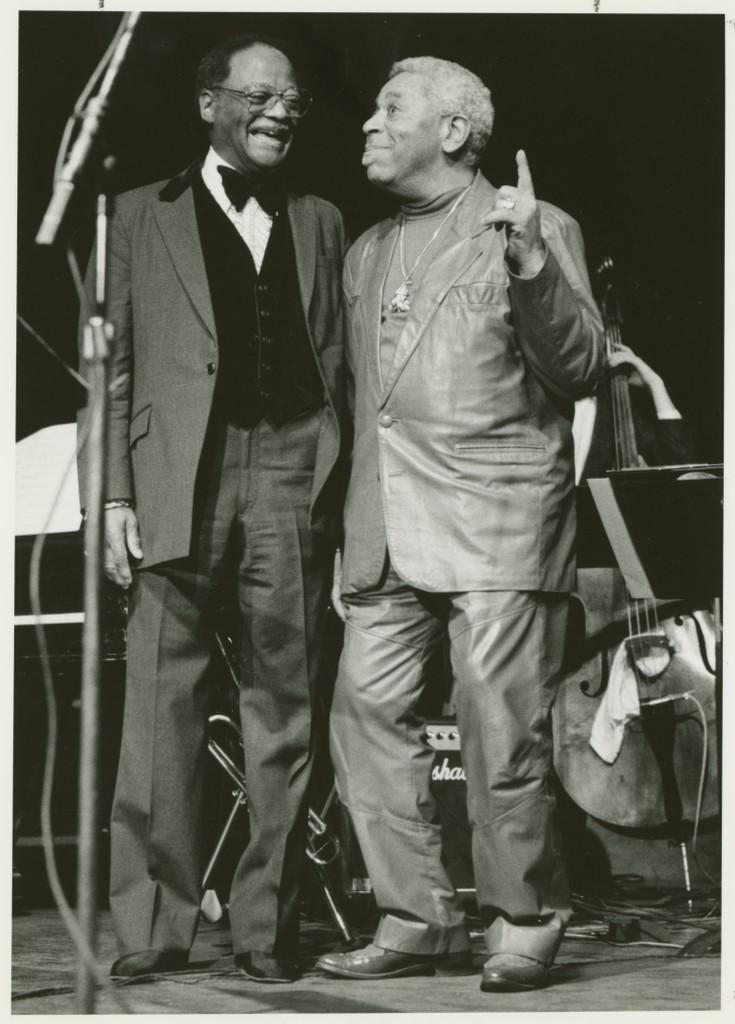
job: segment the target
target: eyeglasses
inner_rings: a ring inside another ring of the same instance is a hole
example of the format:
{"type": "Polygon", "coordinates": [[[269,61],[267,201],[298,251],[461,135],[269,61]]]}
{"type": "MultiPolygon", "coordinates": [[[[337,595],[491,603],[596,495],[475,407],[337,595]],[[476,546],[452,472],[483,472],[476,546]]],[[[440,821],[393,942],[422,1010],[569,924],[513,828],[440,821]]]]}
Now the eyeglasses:
{"type": "Polygon", "coordinates": [[[228,93],[245,102],[251,112],[269,111],[279,99],[289,115],[294,118],[301,118],[306,114],[312,104],[312,96],[307,90],[291,88],[281,91],[258,87],[245,90],[237,90],[217,85],[213,90],[228,93]]]}

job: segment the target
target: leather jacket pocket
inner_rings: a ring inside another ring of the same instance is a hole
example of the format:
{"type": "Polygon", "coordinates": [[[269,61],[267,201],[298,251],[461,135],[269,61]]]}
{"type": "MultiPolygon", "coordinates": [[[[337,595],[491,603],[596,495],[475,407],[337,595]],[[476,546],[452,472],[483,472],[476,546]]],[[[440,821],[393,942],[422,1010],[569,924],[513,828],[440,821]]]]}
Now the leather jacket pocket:
{"type": "Polygon", "coordinates": [[[545,461],[547,454],[546,446],[539,444],[514,444],[479,439],[455,443],[455,451],[459,454],[471,455],[475,454],[481,456],[483,461],[508,464],[537,463],[545,461]]]}

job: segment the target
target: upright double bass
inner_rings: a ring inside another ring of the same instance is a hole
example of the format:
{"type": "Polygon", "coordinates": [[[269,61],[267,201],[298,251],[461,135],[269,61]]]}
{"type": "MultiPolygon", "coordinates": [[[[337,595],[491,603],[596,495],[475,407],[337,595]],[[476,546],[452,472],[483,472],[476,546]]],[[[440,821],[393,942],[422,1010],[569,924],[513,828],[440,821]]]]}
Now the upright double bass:
{"type": "MultiPolygon", "coordinates": [[[[680,601],[632,600],[619,570],[581,568],[571,619],[577,626],[570,638],[567,674],[563,677],[553,711],[554,765],[563,787],[581,809],[605,823],[632,828],[677,827],[717,813],[717,770],[714,656],[714,634],[709,613],[692,609],[683,595],[680,601]],[[626,724],[620,750],[610,764],[590,747],[591,728],[607,690],[618,681],[611,675],[614,665],[634,673],[641,713],[626,724]]],[[[629,469],[643,464],[638,448],[628,378],[624,372],[613,372],[608,379],[610,407],[614,441],[614,469],[629,469]]],[[[620,307],[612,278],[612,260],[606,260],[598,272],[602,282],[601,308],[608,356],[622,347],[620,307]]]]}

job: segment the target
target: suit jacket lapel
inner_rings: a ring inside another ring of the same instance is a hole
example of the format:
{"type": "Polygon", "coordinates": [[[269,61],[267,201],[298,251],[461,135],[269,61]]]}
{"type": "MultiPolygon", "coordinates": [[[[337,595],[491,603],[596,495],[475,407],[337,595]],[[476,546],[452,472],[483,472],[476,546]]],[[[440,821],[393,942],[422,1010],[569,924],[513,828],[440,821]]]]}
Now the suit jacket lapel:
{"type": "Polygon", "coordinates": [[[367,267],[360,289],[361,293],[365,335],[368,340],[368,355],[374,376],[382,389],[380,351],[382,307],[384,287],[397,241],[396,221],[391,219],[382,223],[378,233],[369,250],[365,252],[363,258],[367,267]]]}
{"type": "Polygon", "coordinates": [[[356,344],[365,352],[377,392],[382,390],[380,351],[383,290],[398,236],[395,219],[382,220],[377,226],[375,237],[365,246],[360,255],[360,259],[351,276],[351,281],[355,296],[359,296],[358,317],[352,324],[356,344]]]}
{"type": "Polygon", "coordinates": [[[301,297],[305,317],[308,323],[315,278],[315,261],[317,229],[314,205],[311,200],[298,199],[289,194],[287,201],[287,208],[293,241],[301,297]]]}
{"type": "Polygon", "coordinates": [[[214,316],[203,253],[200,240],[191,186],[187,187],[172,199],[159,199],[153,203],[153,211],[164,241],[182,284],[212,337],[216,337],[214,316]]]}

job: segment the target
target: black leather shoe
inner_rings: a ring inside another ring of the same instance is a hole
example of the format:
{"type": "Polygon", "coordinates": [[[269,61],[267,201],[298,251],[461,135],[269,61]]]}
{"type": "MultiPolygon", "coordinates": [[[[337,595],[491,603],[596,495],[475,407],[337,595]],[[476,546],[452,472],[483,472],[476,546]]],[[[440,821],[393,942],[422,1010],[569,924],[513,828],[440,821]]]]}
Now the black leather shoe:
{"type": "Polygon", "coordinates": [[[535,958],[512,954],[493,954],[483,966],[481,990],[488,992],[515,992],[532,990],[546,986],[550,980],[550,969],[535,958]]]}
{"type": "Polygon", "coordinates": [[[291,960],[274,956],[256,951],[235,954],[234,960],[241,973],[250,980],[263,983],[289,983],[295,981],[298,975],[296,964],[291,960]]]}
{"type": "Polygon", "coordinates": [[[164,950],[148,949],[124,955],[114,962],[110,971],[111,977],[128,978],[140,977],[150,974],[172,972],[186,969],[188,962],[188,952],[184,950],[164,950]]]}
{"type": "Polygon", "coordinates": [[[411,976],[453,975],[466,975],[474,972],[470,950],[446,954],[432,955],[393,951],[370,944],[360,949],[341,953],[337,952],[322,955],[315,966],[328,974],[339,977],[369,980],[377,980],[411,976]]]}

